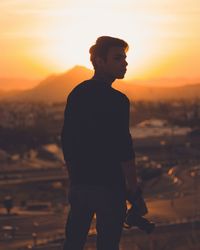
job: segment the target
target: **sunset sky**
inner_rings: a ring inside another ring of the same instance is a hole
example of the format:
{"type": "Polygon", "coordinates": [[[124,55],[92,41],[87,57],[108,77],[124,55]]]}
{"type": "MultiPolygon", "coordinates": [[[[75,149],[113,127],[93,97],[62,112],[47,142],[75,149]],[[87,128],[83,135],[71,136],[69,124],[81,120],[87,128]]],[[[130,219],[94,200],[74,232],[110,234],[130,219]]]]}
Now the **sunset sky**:
{"type": "MultiPolygon", "coordinates": [[[[0,7],[1,12],[0,19],[0,79],[10,78],[23,78],[33,80],[40,80],[53,73],[58,73],[63,72],[77,64],[92,68],[89,58],[88,49],[95,41],[98,36],[107,35],[119,37],[124,39],[129,43],[130,47],[127,60],[129,64],[127,78],[144,79],[169,78],[183,78],[188,79],[188,82],[196,82],[200,80],[200,0],[104,0],[0,0],[0,7]]],[[[0,89],[5,87],[3,81],[0,80],[0,89]]]]}

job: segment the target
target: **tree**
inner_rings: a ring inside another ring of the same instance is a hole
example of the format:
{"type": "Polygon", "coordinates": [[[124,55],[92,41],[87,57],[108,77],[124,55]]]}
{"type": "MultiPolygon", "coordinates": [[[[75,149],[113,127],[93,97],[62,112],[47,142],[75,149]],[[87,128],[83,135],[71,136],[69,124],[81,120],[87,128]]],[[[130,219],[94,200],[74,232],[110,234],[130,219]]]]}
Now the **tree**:
{"type": "Polygon", "coordinates": [[[9,215],[11,210],[13,207],[13,198],[11,196],[7,196],[4,198],[4,202],[3,202],[5,209],[6,207],[7,213],[9,215]]]}

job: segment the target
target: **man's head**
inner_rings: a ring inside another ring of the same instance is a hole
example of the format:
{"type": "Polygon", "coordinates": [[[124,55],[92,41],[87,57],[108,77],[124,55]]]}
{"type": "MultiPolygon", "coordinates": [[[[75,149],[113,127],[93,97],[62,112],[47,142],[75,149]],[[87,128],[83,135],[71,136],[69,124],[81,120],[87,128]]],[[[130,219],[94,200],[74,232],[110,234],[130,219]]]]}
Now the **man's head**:
{"type": "Polygon", "coordinates": [[[95,44],[91,47],[89,51],[90,53],[90,59],[94,67],[95,71],[99,72],[108,76],[108,77],[120,79],[124,78],[124,76],[126,72],[126,66],[128,65],[126,61],[126,51],[127,53],[129,47],[127,43],[124,41],[120,39],[107,36],[102,36],[97,39],[95,44]]]}

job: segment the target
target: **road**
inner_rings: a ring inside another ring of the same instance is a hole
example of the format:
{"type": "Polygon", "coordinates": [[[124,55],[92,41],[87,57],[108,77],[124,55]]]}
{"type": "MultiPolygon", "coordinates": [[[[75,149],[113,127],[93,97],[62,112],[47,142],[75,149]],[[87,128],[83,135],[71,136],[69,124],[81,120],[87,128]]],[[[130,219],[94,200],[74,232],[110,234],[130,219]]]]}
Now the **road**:
{"type": "Polygon", "coordinates": [[[50,181],[66,180],[67,176],[67,173],[65,168],[41,168],[39,169],[34,169],[20,170],[16,170],[11,172],[5,171],[1,171],[0,182],[0,186],[6,186],[16,184],[20,184],[27,183],[43,181],[41,182],[50,181]]]}
{"type": "MultiPolygon", "coordinates": [[[[33,240],[32,233],[36,231],[38,242],[40,242],[49,239],[63,236],[64,232],[64,227],[67,214],[67,210],[63,213],[41,212],[32,212],[18,211],[18,215],[8,216],[3,215],[1,210],[0,222],[1,226],[0,234],[2,238],[5,231],[2,227],[9,226],[14,226],[17,228],[14,239],[1,239],[0,244],[0,250],[15,250],[22,246],[29,245],[33,244],[33,240]]],[[[160,199],[148,200],[147,203],[149,209],[149,213],[147,217],[151,220],[155,221],[157,225],[161,225],[175,223],[180,223],[187,222],[193,219],[200,220],[200,194],[197,192],[194,194],[182,197],[176,198],[174,200],[166,199],[160,199]]],[[[90,231],[90,234],[95,234],[94,224],[90,231]]],[[[88,250],[92,247],[94,243],[90,243],[88,250]]],[[[124,244],[128,241],[126,240],[123,244],[124,244]]],[[[131,244],[129,241],[129,245],[131,244]]],[[[132,245],[134,244],[132,241],[132,245]]]]}

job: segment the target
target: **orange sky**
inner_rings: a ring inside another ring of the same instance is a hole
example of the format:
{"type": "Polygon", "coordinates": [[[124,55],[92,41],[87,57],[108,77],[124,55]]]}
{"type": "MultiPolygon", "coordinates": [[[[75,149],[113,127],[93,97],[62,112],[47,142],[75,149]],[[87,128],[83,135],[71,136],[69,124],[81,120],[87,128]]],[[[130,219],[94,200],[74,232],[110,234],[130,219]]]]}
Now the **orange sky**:
{"type": "MultiPolygon", "coordinates": [[[[189,82],[200,80],[200,72],[199,68],[200,62],[200,0],[132,0],[63,0],[44,0],[40,1],[30,0],[0,0],[0,6],[1,11],[0,20],[0,48],[1,52],[0,61],[0,89],[6,87],[1,78],[23,78],[31,80],[38,79],[42,79],[52,73],[57,73],[65,71],[77,64],[92,68],[89,59],[88,49],[95,41],[98,36],[105,35],[117,36],[126,40],[130,46],[128,57],[129,66],[127,75],[127,79],[133,78],[142,79],[171,78],[187,78],[189,82]]],[[[26,87],[30,87],[34,83],[30,80],[26,87]]]]}

